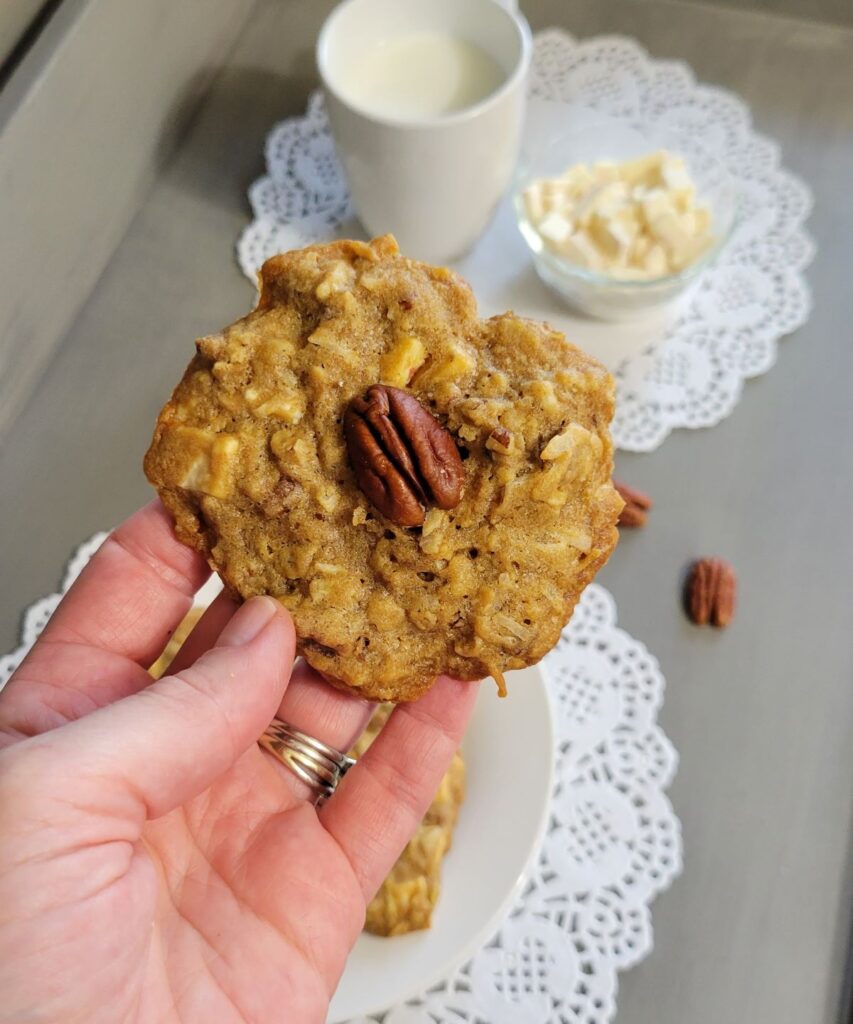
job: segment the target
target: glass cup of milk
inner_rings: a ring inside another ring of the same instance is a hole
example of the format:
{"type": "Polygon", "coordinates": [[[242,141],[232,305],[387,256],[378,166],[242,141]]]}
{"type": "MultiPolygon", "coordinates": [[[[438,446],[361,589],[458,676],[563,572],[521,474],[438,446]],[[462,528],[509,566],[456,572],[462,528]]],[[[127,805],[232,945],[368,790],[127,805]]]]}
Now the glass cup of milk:
{"type": "Polygon", "coordinates": [[[327,19],[318,40],[317,55],[337,151],[345,168],[355,208],[365,228],[373,235],[393,232],[406,255],[430,262],[447,262],[465,254],[476,242],[510,183],[518,155],[532,45],[529,27],[523,17],[492,0],[344,0],[327,19]]]}

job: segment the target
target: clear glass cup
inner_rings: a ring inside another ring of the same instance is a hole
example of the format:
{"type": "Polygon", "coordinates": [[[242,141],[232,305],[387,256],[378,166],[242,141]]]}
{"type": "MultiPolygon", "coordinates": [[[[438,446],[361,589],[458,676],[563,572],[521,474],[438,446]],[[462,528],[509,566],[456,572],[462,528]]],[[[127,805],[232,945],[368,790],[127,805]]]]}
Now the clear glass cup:
{"type": "Polygon", "coordinates": [[[538,150],[524,156],[516,180],[514,203],[519,229],[531,251],[536,271],[542,280],[578,311],[603,320],[624,320],[668,304],[697,282],[702,273],[717,257],[731,235],[737,215],[737,188],[734,180],[723,163],[692,136],[649,124],[626,124],[610,121],[569,130],[551,139],[538,150]],[[535,179],[559,177],[572,165],[607,160],[622,162],[662,149],[683,158],[696,188],[698,203],[710,208],[712,243],[698,259],[680,272],[645,280],[623,279],[583,267],[546,248],[542,238],[527,216],[523,193],[535,179]]]}

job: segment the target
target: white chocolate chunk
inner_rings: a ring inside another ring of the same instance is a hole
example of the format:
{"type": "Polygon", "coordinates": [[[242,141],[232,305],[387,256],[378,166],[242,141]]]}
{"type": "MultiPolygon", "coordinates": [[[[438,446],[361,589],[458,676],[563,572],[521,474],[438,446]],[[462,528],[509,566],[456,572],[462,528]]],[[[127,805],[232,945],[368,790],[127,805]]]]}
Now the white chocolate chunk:
{"type": "Polygon", "coordinates": [[[288,424],[296,424],[301,420],[304,414],[304,401],[301,397],[295,395],[286,395],[274,396],[256,407],[255,412],[262,416],[270,416],[288,424]]]}
{"type": "Polygon", "coordinates": [[[655,277],[662,276],[667,273],[668,265],[666,253],[660,245],[656,244],[651,244],[648,248],[644,256],[640,265],[648,277],[655,277]]]}
{"type": "Polygon", "coordinates": [[[356,272],[353,266],[339,259],[333,263],[331,268],[317,286],[315,294],[322,301],[327,301],[332,295],[350,291],[354,285],[356,272]]]}
{"type": "Polygon", "coordinates": [[[624,262],[632,243],[637,236],[639,227],[635,214],[630,207],[626,206],[607,215],[596,215],[590,226],[590,233],[599,247],[607,257],[624,262]]]}
{"type": "Polygon", "coordinates": [[[648,225],[662,217],[678,215],[672,196],[659,187],[647,191],[641,202],[642,213],[648,225]]]}
{"type": "Polygon", "coordinates": [[[184,462],[184,470],[180,480],[180,486],[193,491],[204,493],[217,498],[226,498],[232,493],[234,476],[240,447],[239,440],[235,435],[214,433],[198,428],[178,426],[173,433],[184,462]]]}
{"type": "Polygon", "coordinates": [[[556,459],[560,456],[569,452],[572,448],[574,444],[572,433],[568,430],[552,437],[541,453],[541,457],[543,461],[548,461],[556,459]]]}
{"type": "Polygon", "coordinates": [[[577,204],[576,219],[577,223],[586,227],[594,214],[611,215],[629,198],[629,191],[627,185],[620,181],[613,181],[596,187],[588,192],[577,204]]]}
{"type": "Polygon", "coordinates": [[[426,386],[444,382],[454,382],[464,377],[474,369],[474,360],[470,352],[457,345],[451,345],[449,355],[440,362],[436,361],[428,364],[418,375],[418,385],[426,386]]]}
{"type": "Polygon", "coordinates": [[[584,232],[577,231],[564,241],[559,250],[571,261],[593,270],[603,270],[605,265],[605,259],[592,238],[584,232]]]}
{"type": "Polygon", "coordinates": [[[572,228],[571,223],[564,215],[556,211],[552,210],[544,216],[538,225],[537,229],[542,237],[559,247],[564,242],[571,232],[572,228]]]}
{"type": "Polygon", "coordinates": [[[581,164],[569,169],[564,173],[561,179],[568,187],[571,194],[579,196],[587,191],[599,183],[595,174],[587,165],[581,164]]]}
{"type": "Polygon", "coordinates": [[[621,166],[621,176],[629,185],[649,185],[658,181],[658,171],[665,156],[660,152],[656,152],[624,162],[621,166]]]}
{"type": "Polygon", "coordinates": [[[559,458],[562,455],[571,453],[577,444],[590,445],[595,441],[600,444],[599,439],[589,431],[575,423],[571,423],[564,431],[553,436],[542,451],[540,456],[543,461],[547,461],[559,458]]]}
{"type": "Polygon", "coordinates": [[[425,360],[425,349],[423,343],[416,337],[409,335],[403,335],[392,348],[380,358],[380,382],[397,387],[406,387],[425,360]]]}
{"type": "Polygon", "coordinates": [[[688,190],[693,188],[693,183],[683,159],[669,155],[663,161],[660,168],[660,174],[663,187],[670,191],[688,190]]]}

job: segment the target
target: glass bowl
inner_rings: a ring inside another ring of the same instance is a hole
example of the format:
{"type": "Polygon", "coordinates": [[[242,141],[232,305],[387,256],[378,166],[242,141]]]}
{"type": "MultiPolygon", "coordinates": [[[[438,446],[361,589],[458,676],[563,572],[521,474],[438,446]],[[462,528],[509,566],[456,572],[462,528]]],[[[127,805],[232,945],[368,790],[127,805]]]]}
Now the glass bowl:
{"type": "Polygon", "coordinates": [[[733,178],[720,160],[690,136],[652,125],[629,125],[611,121],[591,124],[564,132],[539,149],[523,157],[515,185],[514,206],[520,231],[532,253],[535,268],[540,278],[572,306],[583,313],[604,320],[625,320],[670,303],[696,282],[705,268],[714,261],[731,235],[737,212],[737,189],[733,178]],[[546,248],[540,235],[527,216],[523,193],[535,179],[561,176],[571,165],[606,160],[621,162],[651,153],[662,148],[683,158],[696,188],[697,203],[709,207],[713,242],[697,260],[679,272],[649,279],[623,279],[583,267],[546,248]]]}

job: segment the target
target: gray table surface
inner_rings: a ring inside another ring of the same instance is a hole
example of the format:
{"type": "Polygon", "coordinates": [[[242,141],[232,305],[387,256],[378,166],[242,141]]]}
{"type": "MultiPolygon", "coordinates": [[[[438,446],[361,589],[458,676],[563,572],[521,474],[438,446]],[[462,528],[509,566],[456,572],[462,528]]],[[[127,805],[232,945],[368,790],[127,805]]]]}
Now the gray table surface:
{"type": "MultiPolygon", "coordinates": [[[[816,1024],[837,1019],[851,920],[851,820],[853,809],[853,546],[850,541],[853,344],[850,331],[853,237],[853,32],[844,28],[661,0],[532,0],[523,4],[535,29],[559,23],[581,37],[612,31],[636,36],[658,57],[687,59],[700,78],[733,88],[751,104],[758,128],[780,140],[787,165],[811,183],[818,201],[810,225],[820,249],[810,273],[816,307],[808,325],[781,345],[777,367],[752,383],[730,419],[710,430],[675,432],[655,454],[618,457],[618,475],[648,490],[657,502],[647,530],[626,536],[601,578],[617,598],[621,622],[659,657],[669,685],[661,722],[682,755],[671,797],[684,826],[684,875],[654,905],[655,950],[648,960],[620,978],[620,1024],[816,1024]],[[679,613],[678,582],[686,562],[699,553],[724,553],[739,570],[742,599],[737,620],[724,635],[695,629],[679,613]]],[[[231,259],[233,241],[247,220],[246,187],[262,169],[262,139],[276,118],[300,112],[315,81],[311,45],[329,3],[266,1],[257,10],[27,407],[0,445],[0,571],[0,649],[15,645],[21,608],[55,588],[67,556],[82,538],[114,524],[151,495],[139,467],[156,412],[186,363],[193,339],[246,311],[254,293],[231,259]]]]}

